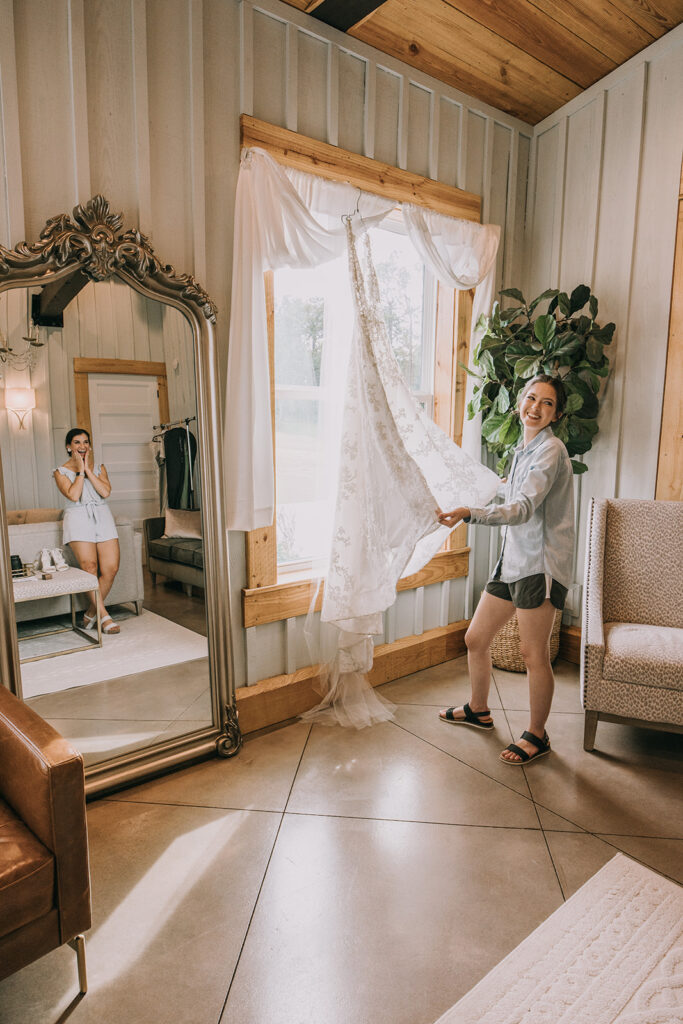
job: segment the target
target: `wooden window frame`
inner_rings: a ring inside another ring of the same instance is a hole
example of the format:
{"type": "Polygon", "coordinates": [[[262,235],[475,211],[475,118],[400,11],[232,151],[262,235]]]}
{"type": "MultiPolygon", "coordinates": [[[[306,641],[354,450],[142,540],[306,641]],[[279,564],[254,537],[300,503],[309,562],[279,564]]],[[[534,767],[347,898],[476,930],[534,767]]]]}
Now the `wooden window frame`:
{"type": "MultiPolygon", "coordinates": [[[[243,114],[240,120],[242,149],[256,146],[265,149],[280,163],[332,180],[349,183],[366,191],[401,202],[410,202],[450,216],[480,222],[482,201],[478,196],[269,124],[243,114]]],[[[434,420],[456,443],[461,444],[465,405],[466,374],[461,365],[468,363],[473,291],[453,290],[437,282],[434,396],[434,420]]],[[[247,585],[242,592],[244,627],[248,627],[291,618],[308,612],[315,584],[299,572],[278,576],[276,528],[275,521],[272,526],[245,533],[247,585]]],[[[400,580],[396,590],[401,591],[469,575],[469,549],[466,545],[466,527],[463,523],[451,534],[448,544],[418,573],[400,580]]],[[[273,272],[265,274],[273,439],[275,449],[274,300],[273,272]]],[[[322,604],[323,584],[317,596],[316,611],[322,604]]]]}

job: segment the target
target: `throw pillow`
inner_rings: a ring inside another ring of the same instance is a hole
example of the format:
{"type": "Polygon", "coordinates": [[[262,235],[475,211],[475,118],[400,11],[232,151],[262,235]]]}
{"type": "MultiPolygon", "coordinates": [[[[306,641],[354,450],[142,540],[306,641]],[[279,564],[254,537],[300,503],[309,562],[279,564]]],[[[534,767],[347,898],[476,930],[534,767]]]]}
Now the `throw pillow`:
{"type": "Polygon", "coordinates": [[[202,539],[201,511],[171,509],[167,509],[165,515],[165,523],[164,538],[177,538],[202,539]]]}

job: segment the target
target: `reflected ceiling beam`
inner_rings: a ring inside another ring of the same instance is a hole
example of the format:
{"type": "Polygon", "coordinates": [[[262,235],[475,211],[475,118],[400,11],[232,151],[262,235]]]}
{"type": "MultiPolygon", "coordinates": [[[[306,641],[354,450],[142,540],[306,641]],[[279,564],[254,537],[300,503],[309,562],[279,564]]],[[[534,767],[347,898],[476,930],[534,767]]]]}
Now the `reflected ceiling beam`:
{"type": "Polygon", "coordinates": [[[323,0],[314,7],[310,6],[305,9],[313,17],[341,31],[346,31],[353,27],[357,26],[366,18],[384,4],[385,0],[323,0]]]}
{"type": "Polygon", "coordinates": [[[66,307],[73,299],[88,283],[90,278],[78,268],[73,274],[44,286],[40,292],[32,296],[31,316],[35,326],[63,327],[63,312],[66,307]]]}

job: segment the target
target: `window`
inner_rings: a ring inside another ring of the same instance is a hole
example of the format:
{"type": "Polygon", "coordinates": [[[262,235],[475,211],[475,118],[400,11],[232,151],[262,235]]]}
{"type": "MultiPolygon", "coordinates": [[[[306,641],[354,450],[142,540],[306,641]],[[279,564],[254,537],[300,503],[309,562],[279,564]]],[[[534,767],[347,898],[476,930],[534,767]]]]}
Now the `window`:
{"type": "MultiPolygon", "coordinates": [[[[351,309],[350,297],[343,303],[338,288],[339,278],[348,279],[329,265],[330,279],[336,276],[335,291],[329,285],[325,268],[266,273],[266,299],[269,311],[272,403],[276,454],[276,499],[278,514],[275,525],[246,534],[247,587],[243,591],[244,627],[291,618],[308,612],[311,598],[310,568],[317,553],[326,548],[317,525],[325,518],[319,510],[329,498],[318,432],[330,428],[325,393],[326,373],[334,373],[334,333],[344,329],[340,308],[351,309]]],[[[456,292],[429,279],[404,232],[399,209],[372,232],[373,253],[386,310],[387,324],[399,364],[414,394],[442,429],[460,443],[464,411],[465,373],[459,366],[468,359],[472,292],[456,292]]],[[[261,146],[282,163],[401,202],[415,202],[451,216],[480,220],[480,199],[476,196],[265,123],[242,115],[242,146],[261,146]]],[[[467,575],[466,527],[462,526],[452,534],[447,550],[438,553],[423,570],[399,583],[399,591],[467,575]]]]}
{"type": "MultiPolygon", "coordinates": [[[[309,270],[278,270],[274,275],[275,432],[277,563],[278,573],[309,570],[327,552],[335,482],[327,471],[324,454],[330,436],[338,436],[341,425],[341,408],[330,408],[329,382],[339,378],[341,353],[345,353],[353,328],[352,300],[343,258],[309,270]]],[[[429,415],[434,415],[434,349],[436,294],[434,277],[428,273],[408,239],[398,210],[372,232],[371,241],[389,339],[406,382],[429,415]]]]}

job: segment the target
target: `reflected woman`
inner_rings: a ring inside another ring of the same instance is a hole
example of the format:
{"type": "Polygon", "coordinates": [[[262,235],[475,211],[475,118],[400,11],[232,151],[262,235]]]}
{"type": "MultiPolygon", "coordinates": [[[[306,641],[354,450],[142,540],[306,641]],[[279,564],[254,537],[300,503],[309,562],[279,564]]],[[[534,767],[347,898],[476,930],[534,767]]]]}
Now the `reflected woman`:
{"type": "MultiPolygon", "coordinates": [[[[71,503],[65,510],[63,518],[63,543],[71,546],[81,569],[99,577],[99,589],[97,595],[100,611],[102,633],[117,634],[121,630],[108,613],[104,604],[119,567],[120,555],[118,536],[113,516],[105,501],[112,491],[105,465],[94,466],[90,434],[78,427],[69,430],[64,441],[69,460],[54,471],[55,482],[60,491],[71,503]]],[[[83,627],[87,629],[95,625],[97,610],[91,594],[90,603],[84,614],[83,627]]]]}

